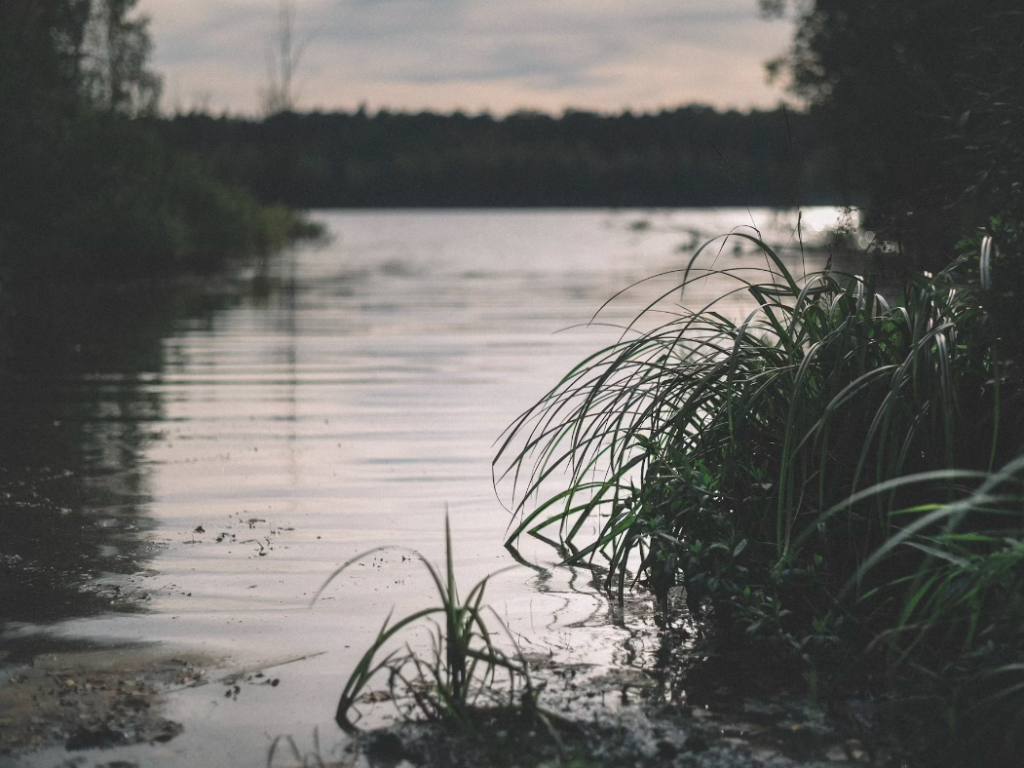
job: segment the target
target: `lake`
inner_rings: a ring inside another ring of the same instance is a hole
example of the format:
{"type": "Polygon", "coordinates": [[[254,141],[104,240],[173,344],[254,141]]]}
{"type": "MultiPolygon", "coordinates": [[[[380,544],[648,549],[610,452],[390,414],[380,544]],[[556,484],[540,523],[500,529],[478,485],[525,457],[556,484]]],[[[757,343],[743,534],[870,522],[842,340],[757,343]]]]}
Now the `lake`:
{"type": "MultiPolygon", "coordinates": [[[[186,730],[163,746],[105,751],[103,760],[142,758],[151,766],[262,765],[272,737],[286,733],[308,743],[316,726],[328,746],[341,739],[331,717],[344,680],[392,607],[398,615],[432,603],[431,588],[421,565],[397,550],[378,554],[333,582],[313,607],[308,602],[334,568],[361,551],[384,544],[414,548],[436,562],[444,557],[444,515],[450,514],[458,577],[465,587],[514,562],[503,546],[511,499],[492,485],[491,460],[501,431],[586,355],[616,340],[635,313],[679,278],[674,274],[640,284],[588,322],[609,297],[651,275],[681,268],[704,239],[755,223],[767,241],[782,246],[795,273],[822,268],[822,251],[801,254],[795,235],[796,213],[720,209],[665,211],[334,211],[314,214],[331,232],[331,242],[297,248],[224,280],[198,280],[184,291],[127,285],[102,295],[103,312],[71,301],[61,315],[38,321],[14,342],[4,379],[0,569],[0,648],[88,639],[110,642],[159,642],[212,656],[223,669],[273,669],[279,686],[247,685],[233,698],[217,682],[176,692],[166,712],[186,730]]],[[[551,653],[559,661],[642,668],[651,662],[657,633],[647,617],[617,615],[585,572],[557,567],[554,551],[524,540],[522,554],[542,568],[505,571],[488,586],[488,600],[530,653],[551,653]]],[[[706,250],[700,263],[764,265],[764,258],[729,242],[706,250]]],[[[804,210],[801,239],[819,245],[836,210],[804,210]]],[[[725,285],[710,279],[685,296],[691,306],[711,300],[725,285]]],[[[26,757],[24,765],[54,763],[53,751],[26,757]]],[[[738,318],[747,308],[739,297],[720,310],[738,318]]]]}

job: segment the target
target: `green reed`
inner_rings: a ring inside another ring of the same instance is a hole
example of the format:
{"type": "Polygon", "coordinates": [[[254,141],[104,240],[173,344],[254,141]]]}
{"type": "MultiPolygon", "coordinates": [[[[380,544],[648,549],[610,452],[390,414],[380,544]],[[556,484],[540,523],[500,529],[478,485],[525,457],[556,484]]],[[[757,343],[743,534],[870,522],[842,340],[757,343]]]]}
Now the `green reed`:
{"type": "MultiPolygon", "coordinates": [[[[1024,586],[1024,466],[1008,406],[1018,400],[1017,370],[1000,356],[1001,343],[983,306],[987,289],[969,280],[967,256],[939,274],[909,277],[898,300],[887,301],[871,279],[827,270],[796,279],[773,248],[751,235],[731,234],[757,246],[766,257],[763,269],[697,269],[699,251],[680,274],[679,284],[646,307],[639,318],[669,315],[653,331],[624,334],[619,342],[585,360],[509,427],[495,459],[496,480],[511,484],[516,516],[509,541],[527,533],[558,547],[567,561],[607,566],[609,589],[640,581],[661,598],[680,581],[693,611],[712,609],[718,624],[803,662],[811,681],[843,675],[903,674],[907,669],[948,670],[956,666],[965,690],[978,684],[1006,710],[1024,713],[1024,653],[1004,653],[1024,628],[1019,587],[1024,586]],[[674,297],[710,275],[734,281],[734,288],[695,311],[672,303],[674,297]],[[749,298],[750,312],[739,321],[728,320],[718,308],[738,294],[749,298]],[[965,664],[966,656],[982,653],[988,642],[1000,647],[985,663],[965,664]]],[[[992,278],[984,252],[981,276],[992,278]]]]}
{"type": "Polygon", "coordinates": [[[443,573],[417,551],[388,546],[374,548],[347,561],[330,575],[313,598],[314,603],[327,585],[354,564],[377,552],[402,549],[424,565],[436,589],[440,604],[417,611],[394,622],[389,614],[373,642],[361,658],[346,683],[336,709],[336,723],[348,733],[355,732],[360,718],[359,704],[375,699],[369,689],[374,681],[386,676],[387,694],[384,698],[410,716],[467,724],[475,713],[487,707],[523,707],[526,711],[536,703],[536,692],[532,685],[527,668],[517,654],[509,654],[497,647],[485,620],[483,599],[489,576],[476,583],[464,600],[460,600],[455,578],[450,527],[446,516],[445,528],[446,558],[443,573]],[[389,650],[401,634],[425,625],[429,628],[431,643],[429,653],[421,654],[408,643],[389,650]]]}

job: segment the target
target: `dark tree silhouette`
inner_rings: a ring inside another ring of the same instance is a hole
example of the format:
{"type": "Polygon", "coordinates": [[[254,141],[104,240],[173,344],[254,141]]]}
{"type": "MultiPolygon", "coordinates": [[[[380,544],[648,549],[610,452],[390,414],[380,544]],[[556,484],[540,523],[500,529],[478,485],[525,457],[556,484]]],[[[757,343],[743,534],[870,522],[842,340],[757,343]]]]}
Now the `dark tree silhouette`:
{"type": "Polygon", "coordinates": [[[165,136],[181,150],[201,151],[218,164],[220,174],[255,191],[262,200],[304,207],[589,206],[595,207],[749,205],[787,206],[840,201],[823,181],[830,152],[810,134],[807,116],[778,110],[743,114],[693,106],[651,114],[602,115],[571,110],[560,117],[523,112],[498,120],[489,115],[378,113],[279,113],[261,122],[196,114],[180,116],[159,125],[165,136]]]}
{"type": "Polygon", "coordinates": [[[23,280],[48,281],[89,276],[113,277],[163,274],[183,268],[210,269],[229,256],[282,242],[295,221],[283,212],[266,212],[243,189],[227,187],[211,175],[209,165],[194,153],[176,151],[164,142],[152,124],[161,81],[147,68],[151,46],[146,18],[133,13],[137,0],[4,0],[0,5],[0,284],[9,303],[12,286],[23,280]]]}
{"type": "Polygon", "coordinates": [[[1024,11],[1016,0],[902,0],[896,3],[885,0],[816,0],[798,3],[781,0],[760,0],[767,14],[780,14],[795,6],[799,25],[789,53],[771,65],[772,71],[812,107],[818,132],[837,149],[843,185],[867,191],[876,224],[902,243],[918,265],[933,269],[945,263],[965,228],[984,224],[991,215],[1020,219],[1019,190],[1013,186],[1021,171],[1024,104],[1024,11]]]}

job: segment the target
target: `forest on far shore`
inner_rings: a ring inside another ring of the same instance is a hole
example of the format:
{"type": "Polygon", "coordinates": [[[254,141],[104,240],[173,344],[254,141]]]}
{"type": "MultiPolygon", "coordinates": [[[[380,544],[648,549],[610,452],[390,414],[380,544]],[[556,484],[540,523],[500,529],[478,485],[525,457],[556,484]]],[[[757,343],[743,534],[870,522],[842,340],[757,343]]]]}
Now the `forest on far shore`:
{"type": "Polygon", "coordinates": [[[263,203],[281,203],[300,208],[361,207],[600,207],[789,206],[847,203],[834,183],[838,153],[814,134],[810,114],[780,108],[772,111],[720,112],[706,106],[687,106],[654,114],[605,115],[571,110],[559,116],[523,111],[506,116],[389,112],[279,113],[263,120],[193,113],[155,120],[156,128],[170,146],[201,155],[216,167],[218,177],[250,190],[263,203]]]}

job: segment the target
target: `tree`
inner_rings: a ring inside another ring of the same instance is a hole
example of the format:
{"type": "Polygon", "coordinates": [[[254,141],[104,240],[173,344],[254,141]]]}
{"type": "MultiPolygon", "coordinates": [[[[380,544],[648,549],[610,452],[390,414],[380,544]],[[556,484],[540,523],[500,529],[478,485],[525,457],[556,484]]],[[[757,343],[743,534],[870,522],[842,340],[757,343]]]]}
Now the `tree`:
{"type": "Polygon", "coordinates": [[[145,16],[129,17],[139,0],[5,0],[0,6],[0,53],[3,63],[0,73],[0,91],[5,97],[4,105],[11,106],[10,97],[18,100],[17,110],[29,118],[34,110],[26,103],[60,100],[67,106],[90,107],[121,114],[133,115],[155,111],[160,92],[161,79],[146,67],[153,47],[148,32],[149,19],[145,16]]]}
{"type": "Polygon", "coordinates": [[[263,114],[268,117],[282,112],[291,112],[295,110],[296,98],[293,88],[293,80],[304,50],[304,44],[296,44],[294,33],[295,12],[293,4],[288,0],[280,0],[275,36],[268,47],[267,62],[267,85],[259,91],[263,114]]]}
{"type": "Polygon", "coordinates": [[[130,19],[128,15],[138,0],[4,0],[0,5],[0,180],[0,252],[7,266],[19,254],[3,253],[6,245],[58,230],[63,211],[74,204],[75,191],[71,171],[80,160],[76,142],[84,125],[97,111],[128,116],[154,110],[159,91],[159,79],[145,67],[150,48],[146,18],[130,19]]]}
{"type": "Polygon", "coordinates": [[[151,49],[146,18],[133,13],[138,0],[0,0],[0,316],[19,298],[29,306],[33,288],[56,280],[165,274],[176,269],[215,269],[229,256],[278,246],[289,236],[294,219],[288,211],[263,209],[245,190],[218,182],[205,158],[175,150],[161,138],[151,117],[156,110],[160,81],[146,66],[151,49]]]}
{"type": "Polygon", "coordinates": [[[80,71],[82,94],[97,108],[114,113],[133,115],[155,113],[161,92],[161,79],[146,67],[153,47],[148,32],[149,19],[144,16],[132,18],[128,17],[139,0],[93,0],[85,25],[80,58],[82,63],[80,71]]]}
{"type": "MultiPolygon", "coordinates": [[[[770,71],[810,105],[820,128],[830,136],[842,159],[839,171],[846,188],[866,191],[875,225],[901,244],[917,265],[931,269],[946,263],[961,232],[1004,207],[1006,190],[993,183],[1001,168],[1020,168],[1022,96],[1020,81],[1024,23],[1018,0],[900,0],[790,0],[797,13],[797,31],[790,52],[770,65],[770,71]]],[[[759,0],[767,15],[778,15],[787,9],[787,0],[759,0]]]]}
{"type": "Polygon", "coordinates": [[[22,244],[28,233],[43,231],[52,224],[56,207],[61,197],[61,186],[58,182],[62,164],[62,146],[70,134],[80,106],[78,52],[81,48],[89,6],[89,0],[6,0],[0,4],[0,181],[0,288],[5,281],[12,261],[22,258],[22,244]]]}

